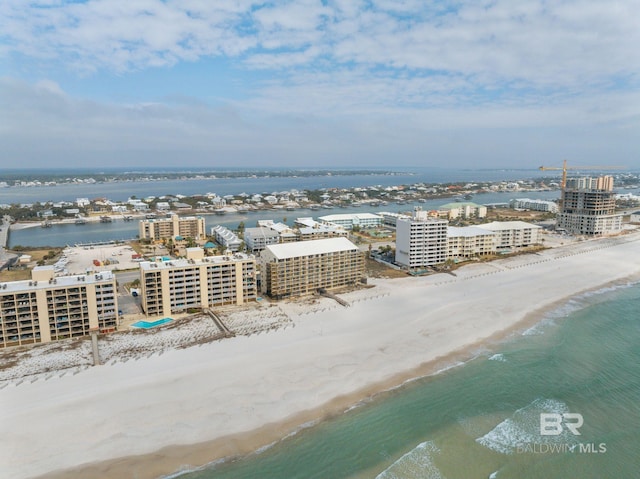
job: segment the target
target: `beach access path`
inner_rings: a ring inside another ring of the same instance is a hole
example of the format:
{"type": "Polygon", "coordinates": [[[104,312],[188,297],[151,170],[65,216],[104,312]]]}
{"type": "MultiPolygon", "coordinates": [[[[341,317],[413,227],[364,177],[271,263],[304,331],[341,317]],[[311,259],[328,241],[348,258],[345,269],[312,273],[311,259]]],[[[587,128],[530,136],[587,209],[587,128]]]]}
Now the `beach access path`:
{"type": "Polygon", "coordinates": [[[614,238],[589,241],[505,259],[489,264],[478,263],[456,270],[456,277],[444,274],[413,278],[371,280],[377,288],[341,295],[350,305],[308,311],[293,303],[279,306],[295,321],[295,328],[250,337],[240,336],[192,348],[168,351],[160,356],[90,368],[73,375],[8,386],[0,391],[0,462],[3,476],[19,479],[37,476],[75,478],[158,477],[188,465],[202,465],[220,457],[249,452],[277,440],[306,422],[337,414],[366,397],[469,357],[492,342],[543,318],[545,311],[576,295],[639,275],[640,234],[634,233],[614,238]]]}

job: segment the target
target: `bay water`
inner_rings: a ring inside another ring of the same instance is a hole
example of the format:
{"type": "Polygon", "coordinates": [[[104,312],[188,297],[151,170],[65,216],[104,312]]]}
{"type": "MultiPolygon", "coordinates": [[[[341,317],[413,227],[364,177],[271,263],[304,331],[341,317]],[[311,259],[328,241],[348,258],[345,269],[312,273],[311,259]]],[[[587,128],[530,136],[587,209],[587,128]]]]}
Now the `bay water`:
{"type": "Polygon", "coordinates": [[[182,474],[180,479],[275,478],[425,479],[536,478],[636,478],[640,476],[640,284],[616,286],[576,297],[543,318],[536,326],[477,352],[474,359],[436,375],[414,381],[394,390],[386,392],[334,418],[303,429],[267,448],[243,458],[219,462],[202,470],[182,474]],[[540,427],[540,413],[581,415],[583,423],[574,435],[566,424],[579,424],[575,416],[566,416],[559,435],[542,435],[540,427]]]}

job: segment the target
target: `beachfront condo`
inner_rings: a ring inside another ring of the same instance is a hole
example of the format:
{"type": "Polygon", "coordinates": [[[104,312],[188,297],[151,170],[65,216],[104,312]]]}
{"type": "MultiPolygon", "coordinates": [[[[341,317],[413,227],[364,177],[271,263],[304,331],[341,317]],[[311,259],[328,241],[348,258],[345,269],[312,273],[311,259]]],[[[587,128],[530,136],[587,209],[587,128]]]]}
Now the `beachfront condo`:
{"type": "Polygon", "coordinates": [[[613,190],[613,178],[609,176],[602,176],[597,178],[573,178],[568,180],[562,192],[561,210],[557,217],[557,228],[575,235],[602,235],[619,233],[622,228],[622,215],[615,214],[615,194],[613,190]]]}
{"type": "Polygon", "coordinates": [[[260,255],[261,286],[263,293],[277,299],[300,296],[314,293],[321,289],[331,289],[359,283],[364,276],[364,255],[354,244],[344,237],[333,238],[268,245],[260,255]]]}
{"type": "Polygon", "coordinates": [[[118,311],[115,278],[111,272],[107,271],[82,275],[55,277],[53,266],[42,266],[32,269],[32,280],[17,281],[0,283],[0,347],[4,347],[46,342],[88,335],[91,330],[110,332],[116,329],[118,311]]]}
{"type": "Polygon", "coordinates": [[[235,252],[233,255],[204,257],[204,254],[198,254],[201,248],[189,248],[187,258],[167,261],[145,262],[140,263],[142,307],[147,316],[168,316],[174,313],[185,312],[192,308],[206,308],[225,305],[237,305],[256,300],[256,262],[253,256],[235,252]]]}

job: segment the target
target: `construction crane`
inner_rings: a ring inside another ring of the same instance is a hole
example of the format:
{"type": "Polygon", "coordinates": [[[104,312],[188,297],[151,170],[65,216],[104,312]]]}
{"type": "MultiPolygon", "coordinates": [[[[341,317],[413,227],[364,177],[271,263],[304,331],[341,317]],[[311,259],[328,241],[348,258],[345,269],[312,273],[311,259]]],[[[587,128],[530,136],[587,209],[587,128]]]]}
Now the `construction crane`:
{"type": "Polygon", "coordinates": [[[623,169],[627,168],[623,166],[606,166],[602,165],[596,166],[583,166],[567,167],[567,160],[565,159],[562,167],[553,167],[541,166],[538,168],[542,171],[557,170],[555,171],[562,170],[562,175],[561,188],[563,191],[566,185],[567,171],[570,170],[581,170],[590,169],[602,170],[623,169]]]}

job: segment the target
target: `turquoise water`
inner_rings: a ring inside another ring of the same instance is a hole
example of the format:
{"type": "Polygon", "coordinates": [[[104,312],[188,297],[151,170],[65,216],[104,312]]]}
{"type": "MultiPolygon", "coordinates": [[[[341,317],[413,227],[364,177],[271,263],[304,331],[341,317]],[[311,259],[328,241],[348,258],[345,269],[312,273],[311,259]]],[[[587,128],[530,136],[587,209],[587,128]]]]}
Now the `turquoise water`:
{"type": "Polygon", "coordinates": [[[174,319],[170,318],[163,318],[158,320],[150,322],[146,321],[139,321],[131,325],[132,327],[144,329],[148,329],[162,325],[172,321],[174,319]]]}
{"type": "Polygon", "coordinates": [[[418,380],[380,396],[335,418],[304,429],[270,447],[241,459],[219,463],[204,470],[182,475],[184,479],[261,478],[440,479],[509,478],[638,478],[640,474],[640,286],[636,284],[606,290],[571,300],[533,328],[478,353],[474,360],[435,376],[418,380]],[[565,427],[559,436],[540,435],[540,413],[568,413],[580,413],[585,421],[576,437],[565,427]]]}

